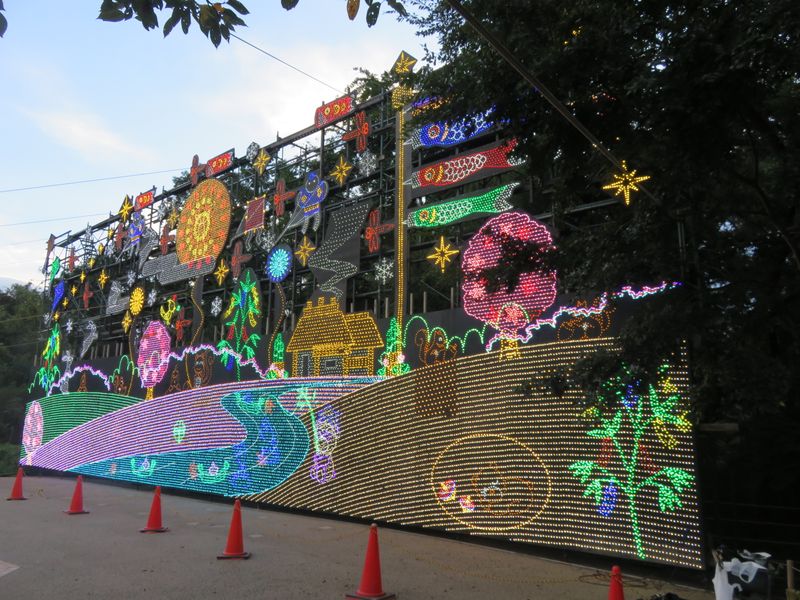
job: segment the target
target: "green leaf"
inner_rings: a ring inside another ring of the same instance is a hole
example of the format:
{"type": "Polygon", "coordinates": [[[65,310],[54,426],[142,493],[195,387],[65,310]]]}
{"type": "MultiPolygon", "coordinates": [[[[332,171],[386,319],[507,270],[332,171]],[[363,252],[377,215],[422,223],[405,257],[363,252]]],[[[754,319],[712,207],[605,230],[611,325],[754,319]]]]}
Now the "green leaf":
{"type": "Polygon", "coordinates": [[[4,37],[3,36],[7,29],[7,21],[5,17],[1,14],[0,15],[0,37],[4,37]]]}
{"type": "Polygon", "coordinates": [[[392,8],[399,14],[407,18],[408,13],[404,6],[400,1],[396,0],[387,0],[387,4],[392,8]]]}
{"type": "Polygon", "coordinates": [[[188,11],[184,11],[181,16],[181,25],[184,35],[188,33],[191,22],[191,16],[188,11]]]}
{"type": "Polygon", "coordinates": [[[229,6],[238,12],[243,15],[249,14],[248,10],[242,3],[237,0],[228,0],[227,3],[229,6]]]}
{"type": "Polygon", "coordinates": [[[108,0],[105,0],[101,6],[99,14],[97,18],[104,21],[111,22],[118,22],[126,19],[125,13],[112,2],[108,0]]]}
{"type": "Polygon", "coordinates": [[[603,498],[603,489],[602,480],[596,479],[591,482],[587,487],[583,493],[583,496],[594,496],[594,500],[596,505],[601,505],[603,498]]]}
{"type": "Polygon", "coordinates": [[[375,0],[369,7],[366,14],[366,21],[369,27],[375,26],[379,15],[381,3],[375,0]]]}
{"type": "Polygon", "coordinates": [[[592,461],[577,461],[570,465],[569,468],[572,472],[574,476],[578,477],[582,483],[586,483],[595,467],[596,463],[592,461]]]}
{"type": "Polygon", "coordinates": [[[178,9],[174,9],[172,14],[167,20],[164,25],[163,29],[163,33],[164,37],[168,36],[172,29],[177,25],[181,18],[181,15],[178,9]]]}
{"type": "Polygon", "coordinates": [[[677,494],[669,487],[658,483],[658,497],[659,507],[662,512],[670,512],[683,506],[681,501],[677,494]]]}
{"type": "Polygon", "coordinates": [[[607,433],[605,428],[601,428],[599,429],[595,429],[587,431],[586,434],[587,436],[597,438],[604,438],[608,437],[607,433]]]}
{"type": "Polygon", "coordinates": [[[682,492],[686,488],[692,484],[694,478],[692,474],[682,469],[674,467],[666,467],[658,475],[663,475],[667,478],[678,493],[682,492]]]}
{"type": "Polygon", "coordinates": [[[281,0],[281,3],[283,7],[287,10],[291,10],[292,9],[298,4],[299,0],[281,0]]]}
{"type": "Polygon", "coordinates": [[[0,10],[4,10],[3,1],[4,0],[0,0],[0,10]]]}
{"type": "Polygon", "coordinates": [[[202,31],[207,34],[212,30],[212,27],[216,26],[219,20],[219,15],[213,7],[209,5],[204,5],[200,7],[199,22],[202,31]]]}

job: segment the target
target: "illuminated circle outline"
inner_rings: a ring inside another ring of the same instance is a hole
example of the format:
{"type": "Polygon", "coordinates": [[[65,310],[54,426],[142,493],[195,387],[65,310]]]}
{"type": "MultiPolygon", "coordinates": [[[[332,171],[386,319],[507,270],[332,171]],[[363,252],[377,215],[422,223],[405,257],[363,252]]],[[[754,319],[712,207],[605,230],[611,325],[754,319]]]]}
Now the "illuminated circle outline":
{"type": "Polygon", "coordinates": [[[481,432],[477,432],[458,438],[443,449],[436,458],[431,468],[430,481],[432,491],[435,498],[440,507],[447,515],[468,528],[482,531],[501,532],[522,528],[537,519],[548,506],[552,493],[552,479],[548,468],[539,455],[529,446],[509,436],[498,434],[481,432]],[[546,476],[547,482],[547,494],[539,510],[528,519],[517,524],[506,527],[485,527],[472,524],[460,518],[446,508],[438,497],[436,484],[434,477],[437,466],[441,459],[451,448],[472,438],[498,438],[515,444],[528,451],[533,458],[540,464],[546,476]]]}
{"type": "Polygon", "coordinates": [[[267,257],[265,271],[270,280],[274,283],[279,283],[286,279],[291,271],[293,258],[293,253],[291,248],[285,244],[279,244],[270,250],[267,257]],[[273,267],[275,267],[275,257],[279,252],[285,259],[285,263],[281,271],[276,272],[273,267]]]}

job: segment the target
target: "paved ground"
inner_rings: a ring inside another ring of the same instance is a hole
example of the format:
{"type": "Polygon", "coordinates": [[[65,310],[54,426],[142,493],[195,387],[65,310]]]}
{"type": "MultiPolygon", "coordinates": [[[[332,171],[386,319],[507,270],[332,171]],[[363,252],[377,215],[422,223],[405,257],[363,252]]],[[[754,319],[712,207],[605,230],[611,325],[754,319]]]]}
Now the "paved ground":
{"type": "MultiPolygon", "coordinates": [[[[244,544],[253,557],[246,561],[218,561],[215,556],[224,549],[232,505],[164,494],[162,498],[164,524],[172,529],[166,534],[145,535],[137,532],[146,523],[152,492],[92,482],[84,483],[85,508],[92,513],[69,517],[62,512],[69,504],[75,480],[50,477],[25,477],[25,502],[0,502],[0,596],[3,600],[40,598],[157,599],[257,598],[304,599],[342,599],[345,593],[355,591],[361,575],[368,532],[366,525],[248,508],[243,509],[244,544]]],[[[384,590],[396,593],[401,600],[445,598],[540,599],[578,600],[607,598],[607,573],[498,549],[390,529],[379,530],[384,590]]],[[[625,598],[633,600],[671,591],[688,600],[712,600],[713,593],[630,576],[625,581],[625,598]]],[[[13,479],[0,479],[0,495],[8,496],[13,479]]]]}

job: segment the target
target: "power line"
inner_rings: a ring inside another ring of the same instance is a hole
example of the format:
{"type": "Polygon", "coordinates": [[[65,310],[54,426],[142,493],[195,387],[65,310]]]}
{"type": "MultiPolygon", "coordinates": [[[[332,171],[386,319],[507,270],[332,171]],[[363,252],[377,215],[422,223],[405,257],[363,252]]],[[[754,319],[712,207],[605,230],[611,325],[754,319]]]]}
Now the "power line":
{"type": "Polygon", "coordinates": [[[29,221],[12,223],[0,224],[0,227],[9,227],[23,225],[43,223],[52,222],[63,221],[82,218],[100,216],[104,216],[106,213],[90,213],[92,214],[77,215],[69,217],[62,217],[29,221]]]}
{"type": "Polygon", "coordinates": [[[142,176],[177,172],[187,170],[184,168],[176,168],[174,169],[162,170],[158,171],[138,173],[123,175],[106,177],[91,179],[64,182],[34,186],[18,188],[0,190],[0,193],[6,193],[65,186],[120,179],[142,176]]]}
{"type": "Polygon", "coordinates": [[[263,49],[230,32],[230,36],[237,39],[242,42],[260,52],[292,69],[305,76],[331,89],[339,94],[343,94],[344,92],[297,67],[283,60],[263,49]]]}

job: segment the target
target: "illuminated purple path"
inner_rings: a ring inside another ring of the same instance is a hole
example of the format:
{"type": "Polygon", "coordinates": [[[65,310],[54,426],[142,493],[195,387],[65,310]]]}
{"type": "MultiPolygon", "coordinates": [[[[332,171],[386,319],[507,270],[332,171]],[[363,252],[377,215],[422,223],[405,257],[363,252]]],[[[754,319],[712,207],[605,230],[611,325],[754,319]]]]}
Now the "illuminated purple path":
{"type": "Polygon", "coordinates": [[[57,470],[68,470],[84,464],[120,457],[157,454],[176,451],[203,450],[234,445],[246,438],[246,429],[221,406],[220,400],[224,395],[238,391],[275,388],[278,393],[291,393],[289,388],[314,387],[317,392],[317,402],[329,402],[372,382],[362,378],[311,378],[235,382],[179,392],[135,404],[107,414],[72,429],[41,446],[32,457],[32,465],[57,470]],[[185,437],[178,444],[173,436],[173,428],[180,419],[185,424],[185,437]],[[336,385],[318,387],[335,379],[336,385]]]}

